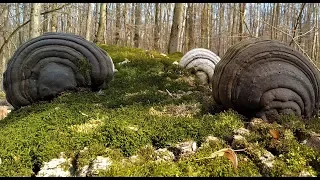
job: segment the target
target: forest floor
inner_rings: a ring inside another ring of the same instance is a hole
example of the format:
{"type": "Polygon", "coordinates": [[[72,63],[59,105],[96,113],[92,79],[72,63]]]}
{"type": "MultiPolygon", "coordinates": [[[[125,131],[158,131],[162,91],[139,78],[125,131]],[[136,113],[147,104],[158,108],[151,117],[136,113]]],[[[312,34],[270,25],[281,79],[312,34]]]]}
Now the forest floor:
{"type": "Polygon", "coordinates": [[[269,124],[256,119],[248,119],[231,110],[223,110],[214,104],[209,88],[201,86],[190,72],[179,68],[174,62],[179,61],[183,54],[177,53],[165,56],[153,51],[146,53],[145,50],[122,47],[100,45],[112,58],[117,71],[113,80],[103,92],[87,92],[65,93],[48,103],[40,103],[14,110],[4,119],[0,121],[0,176],[153,176],[320,176],[320,152],[304,144],[312,133],[320,133],[320,118],[316,117],[307,122],[295,117],[284,116],[276,123],[269,124]],[[126,58],[129,62],[121,64],[126,58]],[[56,162],[51,166],[48,162],[56,162]]]}

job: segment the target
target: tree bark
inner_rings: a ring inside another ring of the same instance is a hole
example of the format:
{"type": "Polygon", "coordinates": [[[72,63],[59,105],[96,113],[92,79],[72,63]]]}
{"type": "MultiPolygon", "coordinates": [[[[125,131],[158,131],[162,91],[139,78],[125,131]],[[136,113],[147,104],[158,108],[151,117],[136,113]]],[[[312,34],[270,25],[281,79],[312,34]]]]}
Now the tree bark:
{"type": "Polygon", "coordinates": [[[120,20],[121,12],[120,14],[121,10],[120,7],[120,3],[117,3],[116,6],[116,29],[115,36],[115,40],[114,44],[117,45],[119,45],[120,35],[120,20]]]}
{"type": "Polygon", "coordinates": [[[90,2],[88,5],[87,16],[86,29],[86,33],[85,38],[89,41],[90,41],[91,33],[90,35],[91,29],[92,13],[93,6],[90,2]]]}
{"type": "Polygon", "coordinates": [[[206,3],[204,3],[201,15],[201,47],[205,48],[209,48],[207,47],[208,41],[207,37],[208,33],[208,4],[206,3]]]}
{"type": "Polygon", "coordinates": [[[133,38],[134,42],[134,47],[139,48],[140,44],[140,39],[141,39],[140,35],[141,23],[141,5],[138,3],[136,3],[135,6],[135,24],[134,39],[133,38]]]}
{"type": "Polygon", "coordinates": [[[184,4],[182,3],[176,3],[174,8],[173,21],[171,29],[170,37],[169,41],[168,52],[169,54],[178,51],[178,44],[180,36],[179,32],[182,24],[183,8],[184,4]]]}
{"type": "Polygon", "coordinates": [[[30,38],[34,38],[38,36],[40,36],[40,17],[41,3],[32,3],[30,18],[30,35],[29,33],[30,38]]]}
{"type": "Polygon", "coordinates": [[[160,5],[159,3],[155,3],[155,23],[154,38],[154,49],[158,51],[160,50],[160,46],[159,42],[160,38],[160,19],[159,15],[160,11],[160,5]]]}
{"type": "MultiPolygon", "coordinates": [[[[57,32],[57,12],[53,12],[52,15],[51,28],[51,32],[57,32]]],[[[53,3],[52,6],[51,10],[52,9],[56,9],[57,7],[57,3],[53,3]]]]}
{"type": "Polygon", "coordinates": [[[246,3],[240,3],[239,6],[240,12],[239,31],[239,40],[240,42],[243,38],[244,21],[245,19],[245,9],[246,3]]]}
{"type": "Polygon", "coordinates": [[[101,43],[101,45],[104,41],[104,33],[106,25],[106,3],[101,3],[100,8],[100,14],[98,30],[97,35],[96,33],[95,43],[101,43]]]}

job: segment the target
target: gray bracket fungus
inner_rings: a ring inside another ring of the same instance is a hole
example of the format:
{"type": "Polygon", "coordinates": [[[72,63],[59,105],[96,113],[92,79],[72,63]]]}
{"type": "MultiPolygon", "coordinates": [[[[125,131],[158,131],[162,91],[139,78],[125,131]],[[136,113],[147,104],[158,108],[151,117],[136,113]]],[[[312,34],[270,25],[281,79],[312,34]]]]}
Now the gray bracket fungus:
{"type": "Polygon", "coordinates": [[[114,65],[110,56],[103,50],[94,44],[77,35],[64,33],[56,33],[50,32],[30,40],[21,45],[16,51],[9,61],[6,70],[3,75],[3,81],[4,89],[6,93],[6,97],[9,103],[16,108],[24,106],[40,101],[48,101],[60,93],[69,90],[76,90],[81,87],[96,91],[105,88],[108,83],[113,79],[114,71],[114,65]]]}
{"type": "Polygon", "coordinates": [[[214,99],[218,104],[222,104],[226,108],[232,108],[247,116],[253,116],[260,117],[265,120],[272,121],[277,119],[279,114],[293,114],[309,118],[317,112],[319,108],[319,71],[306,57],[299,52],[283,43],[274,40],[258,39],[249,39],[240,42],[230,47],[217,65],[214,73],[212,86],[214,99]]]}
{"type": "Polygon", "coordinates": [[[214,53],[211,51],[207,49],[201,48],[196,48],[187,52],[181,59],[179,63],[179,66],[183,68],[190,69],[194,69],[199,76],[203,76],[205,74],[207,80],[210,85],[212,81],[212,77],[214,73],[215,65],[220,61],[220,57],[219,57],[214,53]]]}

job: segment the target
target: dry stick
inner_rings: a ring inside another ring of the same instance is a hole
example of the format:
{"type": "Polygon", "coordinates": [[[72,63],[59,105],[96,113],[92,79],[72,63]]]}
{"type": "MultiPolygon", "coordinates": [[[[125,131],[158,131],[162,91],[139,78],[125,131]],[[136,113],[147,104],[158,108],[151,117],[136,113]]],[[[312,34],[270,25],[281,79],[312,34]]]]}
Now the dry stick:
{"type": "MultiPolygon", "coordinates": [[[[293,36],[291,37],[295,38],[295,36],[298,24],[301,18],[302,13],[304,8],[306,4],[307,3],[303,3],[303,4],[300,10],[298,17],[297,17],[293,31],[293,36]]],[[[288,44],[291,45],[292,44],[294,40],[292,39],[290,43],[288,44]]]]}
{"type": "MultiPolygon", "coordinates": [[[[16,28],[8,37],[9,38],[4,38],[5,40],[0,49],[0,54],[2,54],[2,52],[5,46],[15,34],[17,32],[23,27],[29,23],[30,21],[30,19],[28,20],[16,28]]],[[[66,6],[70,5],[72,3],[69,3],[65,4],[55,9],[52,9],[52,10],[40,13],[40,15],[42,15],[50,13],[61,9],[65,7],[66,6]]]]}
{"type": "MultiPolygon", "coordinates": [[[[196,161],[206,159],[212,159],[216,157],[213,157],[209,156],[211,157],[207,157],[196,159],[195,158],[196,161]]],[[[235,152],[244,151],[247,149],[245,148],[244,149],[232,150],[235,152]]]]}

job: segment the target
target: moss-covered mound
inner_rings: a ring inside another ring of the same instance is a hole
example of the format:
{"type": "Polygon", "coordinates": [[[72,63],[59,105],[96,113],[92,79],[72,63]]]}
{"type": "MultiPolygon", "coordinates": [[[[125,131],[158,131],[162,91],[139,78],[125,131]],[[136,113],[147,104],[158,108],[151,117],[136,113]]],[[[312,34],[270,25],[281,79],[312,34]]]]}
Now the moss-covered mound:
{"type": "MultiPolygon", "coordinates": [[[[319,153],[300,142],[307,138],[311,131],[319,133],[319,119],[316,118],[308,124],[295,117],[283,117],[281,122],[270,124],[263,123],[252,126],[249,120],[231,110],[216,113],[210,91],[206,88],[201,86],[189,72],[180,68],[172,62],[177,61],[183,56],[178,53],[165,56],[153,51],[149,52],[139,49],[101,45],[112,58],[118,71],[107,89],[101,92],[89,92],[65,93],[55,99],[50,103],[36,104],[13,111],[4,119],[0,121],[0,176],[37,176],[39,171],[52,159],[59,158],[62,151],[65,157],[70,158],[70,165],[66,164],[63,168],[72,171],[71,176],[79,176],[84,167],[92,166],[92,162],[99,156],[110,158],[112,163],[105,169],[100,170],[93,175],[100,176],[298,176],[304,174],[316,176],[320,174],[319,153]],[[191,140],[195,141],[199,148],[189,156],[160,161],[156,150],[162,148],[172,149],[177,143],[191,140]],[[212,153],[227,147],[244,151],[236,151],[239,166],[235,169],[231,161],[223,156],[208,158],[212,153]],[[249,128],[249,134],[243,135],[242,141],[235,141],[235,133],[242,128],[249,128]],[[270,166],[261,160],[265,151],[273,154],[272,162],[270,166]],[[204,141],[209,136],[218,137],[218,141],[204,141]],[[280,135],[276,139],[270,134],[270,129],[275,131],[280,135]],[[119,63],[126,60],[127,63],[119,63]]],[[[86,173],[87,176],[94,173],[86,173]]]]}

